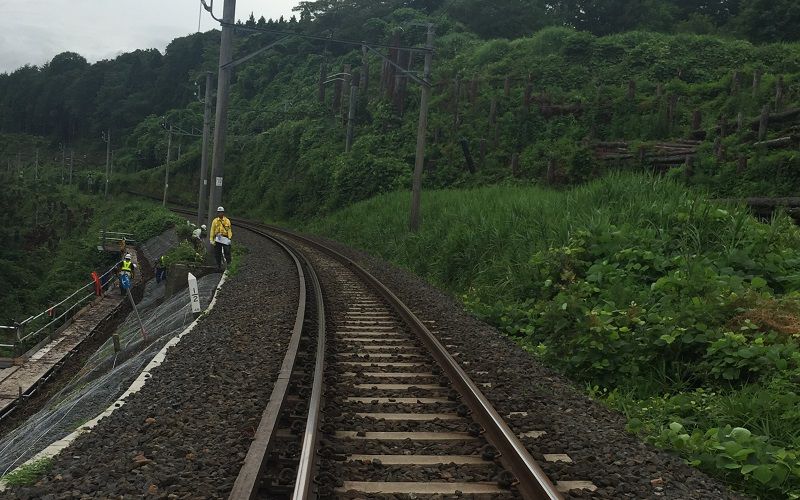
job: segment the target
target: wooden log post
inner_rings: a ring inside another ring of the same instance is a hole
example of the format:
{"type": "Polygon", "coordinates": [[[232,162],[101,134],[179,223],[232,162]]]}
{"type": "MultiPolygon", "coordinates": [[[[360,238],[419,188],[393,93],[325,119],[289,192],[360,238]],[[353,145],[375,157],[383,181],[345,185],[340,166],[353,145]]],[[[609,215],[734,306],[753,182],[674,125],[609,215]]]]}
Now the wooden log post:
{"type": "MultiPolygon", "coordinates": [[[[386,72],[385,85],[386,97],[391,103],[394,96],[395,88],[396,67],[388,62],[385,62],[386,72]]],[[[392,38],[391,47],[388,54],[388,59],[399,65],[399,56],[400,52],[398,48],[400,43],[400,32],[395,32],[392,38]]]]}
{"type": "Polygon", "coordinates": [[[677,94],[671,93],[668,97],[668,106],[667,113],[668,127],[670,130],[674,128],[677,120],[678,102],[679,98],[677,94]]]}
{"type": "MultiPolygon", "coordinates": [[[[406,75],[399,71],[396,70],[394,87],[393,104],[398,115],[402,116],[404,112],[404,103],[406,95],[406,90],[408,79],[406,75]]],[[[412,59],[410,51],[399,51],[398,62],[400,67],[409,70],[412,59]]]]}
{"type": "Polygon", "coordinates": [[[324,84],[326,76],[327,70],[326,65],[324,62],[320,64],[320,68],[318,84],[318,99],[320,104],[324,104],[325,100],[325,86],[324,84]]]}
{"type": "Polygon", "coordinates": [[[342,83],[341,79],[334,82],[334,92],[332,106],[332,110],[334,113],[338,113],[340,109],[341,105],[342,83]]]}
{"type": "Polygon", "coordinates": [[[746,172],[748,165],[748,159],[746,155],[742,154],[740,154],[737,161],[737,173],[741,174],[745,172],[746,172]]]}
{"type": "Polygon", "coordinates": [[[740,73],[738,70],[734,70],[732,78],[731,89],[731,95],[738,95],[740,90],[740,73]]]}
{"type": "MultiPolygon", "coordinates": [[[[343,92],[348,93],[351,85],[351,65],[346,63],[343,67],[343,76],[344,80],[341,87],[340,93],[343,92]]],[[[342,123],[345,127],[347,123],[347,114],[344,99],[341,99],[340,107],[336,111],[341,114],[342,119],[342,123]]]]}
{"type": "Polygon", "coordinates": [[[769,106],[765,105],[762,110],[759,122],[758,137],[758,141],[762,141],[766,138],[769,122],[769,106]]]}
{"type": "Polygon", "coordinates": [[[485,165],[485,163],[487,152],[487,142],[485,138],[481,138],[479,148],[479,165],[482,169],[485,165]]]}
{"type": "Polygon", "coordinates": [[[461,80],[457,77],[454,82],[454,87],[452,103],[453,101],[453,125],[455,129],[458,129],[460,122],[460,104],[461,84],[461,80]]]}
{"type": "Polygon", "coordinates": [[[470,83],[469,94],[469,101],[471,105],[474,105],[477,99],[479,86],[479,81],[477,76],[474,76],[470,83]]]}
{"type": "Polygon", "coordinates": [[[554,158],[549,158],[548,163],[546,174],[546,180],[548,185],[554,185],[556,180],[557,163],[554,158]]]}
{"type": "Polygon", "coordinates": [[[713,152],[715,159],[719,162],[721,161],[722,141],[720,137],[718,137],[720,136],[716,137],[713,146],[713,152]]]}
{"type": "Polygon", "coordinates": [[[526,85],[525,86],[523,96],[523,106],[526,111],[528,111],[530,107],[531,97],[533,88],[532,81],[532,74],[529,73],[526,85]]]}
{"type": "Polygon", "coordinates": [[[783,75],[779,75],[776,84],[776,88],[775,107],[776,111],[781,111],[783,107],[784,93],[784,82],[783,75]]]}
{"type": "Polygon", "coordinates": [[[511,84],[511,80],[510,76],[506,76],[504,80],[504,94],[505,98],[510,96],[511,84]]]}
{"type": "Polygon", "coordinates": [[[737,133],[741,133],[742,132],[743,124],[743,114],[740,110],[737,115],[737,133]]]}
{"type": "Polygon", "coordinates": [[[719,130],[720,132],[719,133],[720,137],[724,138],[728,136],[727,119],[722,115],[720,115],[718,119],[719,130]]]}
{"type": "Polygon", "coordinates": [[[632,79],[628,81],[627,99],[631,101],[635,100],[636,94],[636,82],[632,79]]]}
{"type": "Polygon", "coordinates": [[[684,170],[684,174],[686,178],[690,178],[692,177],[694,173],[693,162],[693,157],[690,155],[686,155],[685,161],[684,164],[685,168],[684,170]]]}
{"type": "Polygon", "coordinates": [[[362,61],[361,78],[359,84],[359,90],[362,97],[365,101],[368,101],[369,75],[369,63],[368,50],[365,44],[362,48],[362,61]]]}
{"type": "Polygon", "coordinates": [[[752,93],[753,98],[757,97],[758,92],[760,89],[761,80],[762,76],[762,70],[759,68],[755,69],[753,74],[752,93]]]}
{"type": "Polygon", "coordinates": [[[702,113],[700,110],[696,110],[693,112],[692,119],[692,131],[696,131],[701,129],[702,123],[702,113]]]}
{"type": "Polygon", "coordinates": [[[497,102],[496,98],[492,98],[490,105],[489,120],[489,124],[493,126],[496,122],[497,106],[497,102]]]}
{"type": "Polygon", "coordinates": [[[475,166],[469,147],[469,141],[465,138],[461,138],[460,142],[467,167],[470,173],[475,173],[475,166]]]}
{"type": "Polygon", "coordinates": [[[520,175],[519,166],[519,153],[516,152],[512,154],[510,169],[511,167],[512,176],[517,177],[521,176],[520,175]]]}

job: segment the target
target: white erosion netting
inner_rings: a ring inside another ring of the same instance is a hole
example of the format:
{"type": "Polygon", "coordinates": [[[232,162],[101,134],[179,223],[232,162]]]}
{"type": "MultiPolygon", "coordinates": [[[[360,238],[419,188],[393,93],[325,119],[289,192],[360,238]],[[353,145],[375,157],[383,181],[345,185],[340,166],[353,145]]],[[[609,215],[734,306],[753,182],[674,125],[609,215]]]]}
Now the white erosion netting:
{"type": "Polygon", "coordinates": [[[175,229],[170,229],[160,235],[150,239],[139,247],[143,252],[144,256],[152,265],[156,260],[157,258],[165,254],[169,249],[178,245],[179,241],[175,229]]]}
{"type": "MultiPolygon", "coordinates": [[[[53,442],[66,436],[104,411],[129,387],[132,382],[164,345],[194,320],[187,290],[182,290],[159,305],[163,292],[163,284],[157,286],[152,279],[146,286],[143,298],[137,305],[147,336],[144,341],[135,315],[131,312],[125,321],[117,330],[120,340],[121,351],[115,354],[112,338],[108,339],[89,359],[84,366],[65,387],[50,399],[45,407],[19,427],[0,440],[0,476],[5,475],[53,442]]],[[[220,279],[221,274],[212,274],[197,280],[202,308],[207,306],[220,279]]]]}

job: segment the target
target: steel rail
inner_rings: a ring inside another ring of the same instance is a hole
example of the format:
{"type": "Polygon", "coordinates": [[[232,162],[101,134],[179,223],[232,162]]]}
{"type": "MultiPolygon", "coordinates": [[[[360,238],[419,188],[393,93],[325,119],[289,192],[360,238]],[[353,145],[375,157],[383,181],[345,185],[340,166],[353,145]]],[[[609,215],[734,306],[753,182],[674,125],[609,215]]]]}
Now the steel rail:
{"type": "Polygon", "coordinates": [[[262,228],[299,241],[332,257],[342,263],[373,288],[393,307],[418,336],[444,372],[472,412],[472,417],[484,428],[486,440],[500,452],[499,459],[503,466],[513,474],[517,480],[516,486],[523,498],[531,500],[547,499],[560,500],[564,498],[482,392],[419,318],[392,292],[380,281],[362,267],[336,250],[309,238],[284,229],[266,224],[257,224],[262,228]]]}
{"type": "Polygon", "coordinates": [[[266,458],[275,442],[278,420],[285,404],[290,380],[296,360],[306,312],[306,290],[305,275],[301,264],[297,256],[290,247],[277,238],[243,222],[235,222],[236,225],[254,232],[269,239],[279,245],[291,258],[294,262],[297,270],[300,290],[296,317],[289,344],[280,371],[276,380],[268,403],[247,453],[242,467],[233,485],[229,498],[239,500],[256,498],[258,492],[260,480],[266,463],[266,458]]]}
{"type": "Polygon", "coordinates": [[[317,338],[317,345],[313,380],[306,425],[295,486],[293,493],[293,500],[304,500],[313,497],[312,488],[312,482],[315,476],[319,422],[321,416],[325,361],[325,344],[326,328],[324,299],[320,281],[309,259],[301,251],[299,253],[307,265],[309,277],[313,285],[316,301],[316,315],[318,319],[317,338]]]}

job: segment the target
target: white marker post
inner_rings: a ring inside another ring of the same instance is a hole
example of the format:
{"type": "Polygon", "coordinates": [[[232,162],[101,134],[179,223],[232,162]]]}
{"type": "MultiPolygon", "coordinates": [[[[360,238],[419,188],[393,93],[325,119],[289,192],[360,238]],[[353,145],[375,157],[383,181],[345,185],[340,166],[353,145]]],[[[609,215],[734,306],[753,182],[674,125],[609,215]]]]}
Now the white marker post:
{"type": "Polygon", "coordinates": [[[200,302],[199,291],[196,277],[192,273],[188,273],[188,285],[191,303],[192,311],[195,317],[196,317],[202,312],[200,302]]]}

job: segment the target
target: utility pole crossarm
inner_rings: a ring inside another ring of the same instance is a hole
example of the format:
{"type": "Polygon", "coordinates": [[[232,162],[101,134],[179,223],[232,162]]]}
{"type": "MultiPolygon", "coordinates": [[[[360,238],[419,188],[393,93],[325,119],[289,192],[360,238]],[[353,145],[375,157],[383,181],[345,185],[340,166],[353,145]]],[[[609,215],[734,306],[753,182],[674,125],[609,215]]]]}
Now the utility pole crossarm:
{"type": "MultiPolygon", "coordinates": [[[[380,57],[385,61],[397,69],[400,73],[405,75],[420,85],[424,87],[432,87],[432,84],[428,81],[429,75],[426,74],[424,77],[426,79],[421,79],[412,72],[410,72],[393,61],[385,56],[381,53],[368,45],[364,45],[368,50],[376,54],[380,57]]],[[[430,52],[427,52],[425,57],[427,62],[430,56],[430,52]]]]}

